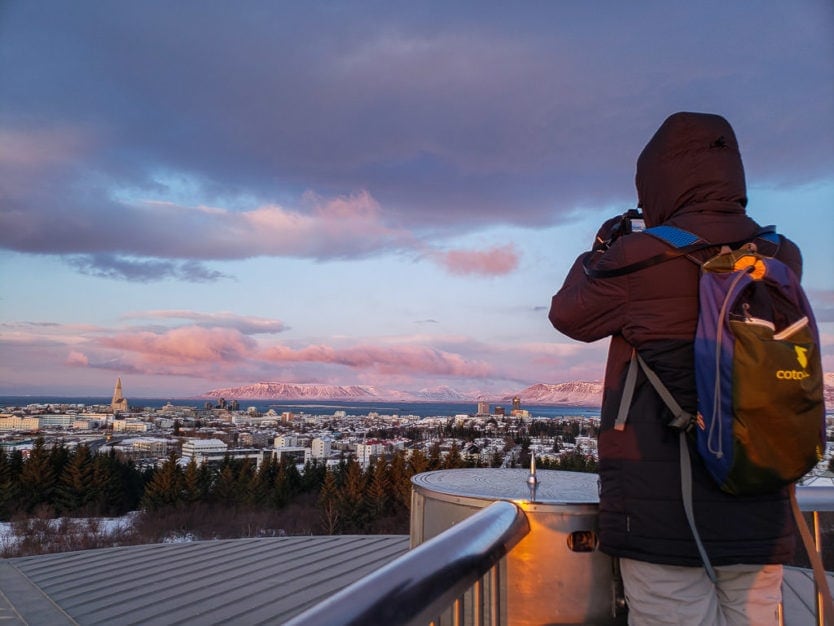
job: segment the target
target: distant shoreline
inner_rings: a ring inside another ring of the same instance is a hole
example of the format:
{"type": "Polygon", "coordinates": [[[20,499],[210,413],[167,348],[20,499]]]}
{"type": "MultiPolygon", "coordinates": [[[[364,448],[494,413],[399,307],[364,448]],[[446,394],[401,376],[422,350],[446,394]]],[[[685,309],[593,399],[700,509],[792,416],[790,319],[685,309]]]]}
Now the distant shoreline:
{"type": "MultiPolygon", "coordinates": [[[[474,414],[477,409],[477,402],[454,400],[446,401],[364,401],[273,399],[251,399],[235,398],[243,411],[251,405],[263,413],[272,408],[277,412],[286,411],[300,412],[318,415],[330,415],[336,410],[344,410],[351,414],[364,414],[371,413],[427,416],[451,416],[461,414],[474,414]]],[[[21,406],[32,404],[59,404],[110,405],[111,397],[94,396],[9,395],[0,397],[0,407],[21,406]]],[[[599,417],[600,407],[557,404],[526,405],[522,402],[522,408],[528,410],[532,417],[559,417],[568,416],[599,417]]],[[[175,406],[193,406],[200,409],[206,401],[216,406],[216,400],[207,398],[137,398],[127,398],[131,408],[160,408],[169,403],[175,406]]],[[[490,402],[490,408],[503,407],[509,415],[510,403],[490,402]]]]}

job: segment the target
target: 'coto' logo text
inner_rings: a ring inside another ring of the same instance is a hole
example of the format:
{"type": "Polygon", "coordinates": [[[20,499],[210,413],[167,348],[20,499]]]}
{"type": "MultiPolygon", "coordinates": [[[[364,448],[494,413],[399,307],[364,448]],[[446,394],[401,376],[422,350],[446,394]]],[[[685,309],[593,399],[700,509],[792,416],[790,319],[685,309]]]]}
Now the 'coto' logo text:
{"type": "Polygon", "coordinates": [[[807,372],[798,370],[776,370],[776,378],[780,380],[803,380],[811,375],[807,372]]]}

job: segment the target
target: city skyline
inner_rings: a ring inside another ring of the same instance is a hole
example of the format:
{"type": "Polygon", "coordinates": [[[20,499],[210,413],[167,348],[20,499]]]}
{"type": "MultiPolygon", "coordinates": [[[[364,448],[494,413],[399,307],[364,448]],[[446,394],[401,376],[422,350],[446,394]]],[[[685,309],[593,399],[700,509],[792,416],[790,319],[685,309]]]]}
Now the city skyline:
{"type": "Polygon", "coordinates": [[[0,394],[108,395],[119,375],[133,397],[190,397],[213,389],[262,382],[364,385],[413,391],[447,385],[462,392],[509,393],[533,384],[602,380],[607,341],[583,345],[554,332],[545,315],[575,256],[589,247],[600,222],[635,205],[634,168],[637,155],[666,116],[681,109],[720,113],[736,128],[746,169],[750,215],[794,239],[804,251],[804,281],[821,329],[824,371],[834,371],[834,175],[834,5],[822,0],[730,6],[720,2],[670,5],[664,2],[578,4],[426,3],[287,5],[255,1],[244,8],[202,3],[28,3],[11,0],[0,12],[0,394]]]}

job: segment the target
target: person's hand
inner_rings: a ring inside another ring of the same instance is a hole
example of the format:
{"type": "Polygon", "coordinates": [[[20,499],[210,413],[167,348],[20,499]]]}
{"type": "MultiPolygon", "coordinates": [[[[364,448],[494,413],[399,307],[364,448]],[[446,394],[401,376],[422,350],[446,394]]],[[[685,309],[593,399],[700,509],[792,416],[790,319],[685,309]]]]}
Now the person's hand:
{"type": "Polygon", "coordinates": [[[617,215],[603,223],[596,235],[592,248],[593,251],[606,250],[618,233],[623,219],[623,215],[617,215]]]}

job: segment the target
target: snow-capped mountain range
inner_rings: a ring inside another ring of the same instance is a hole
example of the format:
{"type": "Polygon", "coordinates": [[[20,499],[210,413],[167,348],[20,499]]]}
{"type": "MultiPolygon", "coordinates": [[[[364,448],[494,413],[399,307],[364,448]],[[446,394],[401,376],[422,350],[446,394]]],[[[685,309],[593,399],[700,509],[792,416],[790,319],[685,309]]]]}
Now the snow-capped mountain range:
{"type": "Polygon", "coordinates": [[[598,382],[573,382],[557,384],[536,384],[514,393],[504,394],[463,393],[446,386],[407,391],[381,389],[370,386],[354,385],[350,386],[270,382],[261,382],[253,384],[212,390],[205,393],[203,397],[214,398],[256,400],[336,400],[361,402],[379,400],[409,402],[475,402],[479,400],[511,403],[513,396],[518,396],[523,404],[534,405],[551,404],[577,406],[601,406],[602,384],[598,382]]]}
{"type": "MultiPolygon", "coordinates": [[[[486,394],[478,392],[460,392],[448,386],[442,386],[412,391],[382,389],[371,386],[357,385],[343,386],[339,385],[268,382],[210,390],[202,397],[247,400],[310,400],[375,401],[380,400],[406,402],[476,402],[480,400],[510,404],[515,396],[519,397],[523,405],[556,405],[600,407],[602,398],[602,382],[574,381],[555,384],[538,383],[510,394],[486,394]]],[[[824,393],[826,404],[829,410],[834,406],[834,372],[824,373],[824,393]]]]}

